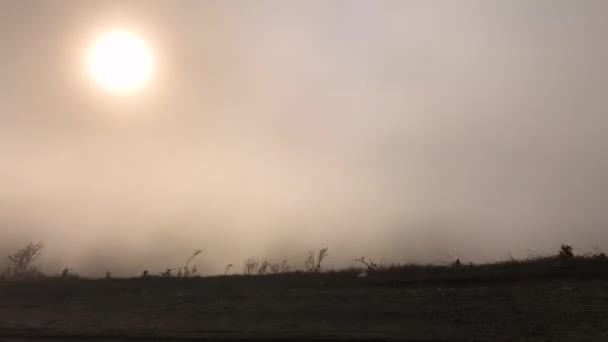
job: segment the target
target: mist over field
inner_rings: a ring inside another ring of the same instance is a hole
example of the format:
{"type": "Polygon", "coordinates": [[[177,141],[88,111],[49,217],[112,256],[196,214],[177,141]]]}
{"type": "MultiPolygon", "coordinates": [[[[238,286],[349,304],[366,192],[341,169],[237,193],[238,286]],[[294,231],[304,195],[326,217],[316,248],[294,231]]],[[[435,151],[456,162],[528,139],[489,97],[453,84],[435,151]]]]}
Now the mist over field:
{"type": "Polygon", "coordinates": [[[562,242],[574,245],[575,253],[608,247],[608,99],[606,92],[608,81],[608,2],[602,1],[291,1],[224,2],[220,1],[111,1],[61,2],[8,0],[0,4],[0,257],[31,241],[45,244],[37,265],[50,274],[67,267],[82,275],[99,276],[109,269],[116,275],[138,275],[144,268],[154,273],[183,264],[195,248],[204,250],[197,262],[201,274],[221,273],[229,262],[240,272],[243,259],[252,256],[289,261],[293,268],[301,268],[308,250],[329,246],[326,268],[353,266],[353,257],[367,256],[382,262],[449,262],[451,257],[478,262],[528,256],[531,252],[554,253],[562,242]],[[112,97],[98,91],[83,72],[82,54],[91,38],[105,25],[120,25],[128,21],[147,40],[156,59],[155,72],[147,88],[131,97],[112,97]]]}

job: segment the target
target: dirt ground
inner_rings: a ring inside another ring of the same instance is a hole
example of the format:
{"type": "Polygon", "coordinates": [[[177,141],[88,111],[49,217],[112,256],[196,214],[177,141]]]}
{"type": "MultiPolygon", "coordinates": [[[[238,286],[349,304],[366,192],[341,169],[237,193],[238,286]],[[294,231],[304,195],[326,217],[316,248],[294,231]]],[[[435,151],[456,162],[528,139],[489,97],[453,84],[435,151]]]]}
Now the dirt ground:
{"type": "Polygon", "coordinates": [[[467,340],[570,341],[575,340],[608,341],[608,280],[604,277],[555,277],[493,281],[471,279],[461,282],[444,281],[404,282],[373,278],[359,279],[353,274],[288,274],[276,276],[248,277],[239,276],[184,279],[78,280],[52,279],[32,281],[0,281],[0,341],[67,339],[74,341],[121,340],[226,340],[255,339],[260,340],[283,339],[297,340],[338,339],[419,341],[436,340],[467,340]]]}

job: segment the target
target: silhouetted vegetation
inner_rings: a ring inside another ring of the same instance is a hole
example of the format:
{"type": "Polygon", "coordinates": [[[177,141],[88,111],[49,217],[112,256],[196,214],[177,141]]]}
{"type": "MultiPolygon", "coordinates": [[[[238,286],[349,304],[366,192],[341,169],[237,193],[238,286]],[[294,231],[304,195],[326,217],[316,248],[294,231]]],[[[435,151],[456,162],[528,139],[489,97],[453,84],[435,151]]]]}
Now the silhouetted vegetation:
{"type": "MultiPolygon", "coordinates": [[[[558,276],[591,272],[593,274],[608,274],[608,260],[604,252],[598,251],[575,256],[573,246],[563,244],[555,255],[544,255],[532,250],[528,258],[519,260],[510,255],[508,260],[476,265],[471,262],[464,264],[458,259],[447,265],[392,264],[388,266],[381,265],[366,257],[358,257],[353,260],[362,266],[321,272],[322,264],[328,254],[328,247],[322,248],[318,252],[310,251],[305,261],[303,270],[307,273],[350,275],[354,278],[386,279],[390,278],[417,282],[422,281],[442,279],[457,279],[461,281],[479,279],[499,279],[525,277],[558,276]]],[[[24,279],[44,276],[34,267],[33,262],[40,256],[42,245],[31,243],[7,257],[7,270],[3,277],[7,279],[24,279]]],[[[286,259],[279,263],[274,263],[270,260],[250,257],[243,262],[243,275],[265,276],[287,274],[302,275],[299,269],[291,270],[286,259]]],[[[191,277],[197,273],[197,267],[190,264],[203,250],[195,250],[182,267],[168,268],[160,274],[162,278],[183,277],[191,277]]],[[[66,268],[60,274],[60,278],[77,278],[78,276],[66,268]]],[[[149,278],[149,272],[145,269],[139,278],[149,278]]],[[[227,275],[233,264],[227,264],[223,274],[227,275]]],[[[111,271],[106,271],[105,278],[114,279],[111,271]]]]}
{"type": "Polygon", "coordinates": [[[574,258],[573,250],[572,246],[568,245],[562,244],[558,255],[563,259],[570,259],[574,258]]]}
{"type": "Polygon", "coordinates": [[[224,275],[228,275],[227,274],[230,268],[234,266],[233,264],[228,264],[225,268],[224,275]]]}
{"type": "Polygon", "coordinates": [[[170,268],[168,268],[163,272],[162,271],[161,276],[164,277],[171,277],[172,275],[172,273],[174,269],[170,268]]]}
{"type": "Polygon", "coordinates": [[[608,278],[608,260],[599,253],[591,255],[574,255],[571,267],[561,267],[562,260],[557,251],[553,255],[519,260],[515,258],[496,263],[453,267],[448,262],[444,265],[380,264],[370,273],[365,265],[336,271],[279,273],[257,276],[258,268],[249,276],[224,276],[169,278],[156,277],[124,279],[114,278],[110,281],[77,278],[66,280],[54,276],[17,282],[0,281],[0,299],[5,326],[20,327],[14,333],[35,334],[37,327],[43,327],[44,336],[55,336],[55,340],[63,340],[72,332],[80,342],[86,334],[101,334],[99,340],[183,340],[195,340],[199,333],[211,340],[221,340],[235,332],[244,337],[261,333],[261,340],[270,340],[268,333],[314,332],[314,336],[331,335],[327,340],[335,340],[336,334],[345,333],[345,341],[354,334],[387,333],[377,340],[399,340],[404,337],[422,341],[431,340],[441,334],[450,337],[442,340],[498,340],[554,341],[569,340],[569,337],[594,334],[589,340],[603,341],[607,325],[605,318],[608,301],[605,283],[608,278]],[[332,330],[318,330],[320,319],[332,330]],[[517,337],[537,336],[540,330],[542,339],[521,339],[517,337]],[[296,323],[298,329],[290,330],[290,324],[296,323]],[[56,315],[65,320],[53,320],[56,315]],[[80,330],[73,330],[74,322],[80,330]]]}
{"type": "MultiPolygon", "coordinates": [[[[164,272],[160,273],[162,277],[167,278],[173,277],[173,272],[177,269],[177,277],[187,277],[194,276],[198,271],[196,265],[190,268],[190,263],[199,255],[203,252],[199,249],[194,251],[186,261],[184,265],[179,267],[171,268],[166,268],[164,272]]],[[[142,274],[142,278],[148,275],[148,270],[144,271],[145,275],[142,274]]]]}
{"type": "MultiPolygon", "coordinates": [[[[183,267],[183,276],[187,277],[196,274],[197,270],[196,266],[192,267],[192,269],[188,268],[192,260],[202,253],[202,250],[198,249],[200,250],[195,250],[191,256],[188,259],[183,267]]],[[[180,273],[181,273],[182,269],[179,269],[180,273]]]]}
{"type": "Polygon", "coordinates": [[[13,278],[35,277],[40,275],[37,269],[33,266],[33,262],[41,255],[41,251],[43,247],[40,243],[30,243],[7,257],[7,263],[6,277],[13,278]]]}
{"type": "MultiPolygon", "coordinates": [[[[255,257],[250,257],[244,261],[243,266],[243,275],[259,275],[274,274],[281,273],[289,271],[289,267],[286,259],[280,264],[273,263],[272,261],[264,259],[259,259],[255,257]]],[[[226,274],[228,270],[233,264],[227,266],[224,274],[226,274]]]]}
{"type": "Polygon", "coordinates": [[[255,274],[256,271],[260,262],[257,258],[253,257],[250,257],[244,261],[243,270],[243,274],[246,275],[250,275],[255,274]]]}
{"type": "Polygon", "coordinates": [[[362,264],[366,267],[368,271],[373,271],[377,269],[378,269],[379,266],[371,260],[365,260],[365,257],[361,257],[359,258],[355,258],[354,260],[362,264]]]}
{"type": "Polygon", "coordinates": [[[309,251],[304,263],[305,270],[309,272],[315,272],[321,270],[321,265],[323,261],[328,254],[328,247],[320,249],[317,254],[313,251],[309,251]]]}

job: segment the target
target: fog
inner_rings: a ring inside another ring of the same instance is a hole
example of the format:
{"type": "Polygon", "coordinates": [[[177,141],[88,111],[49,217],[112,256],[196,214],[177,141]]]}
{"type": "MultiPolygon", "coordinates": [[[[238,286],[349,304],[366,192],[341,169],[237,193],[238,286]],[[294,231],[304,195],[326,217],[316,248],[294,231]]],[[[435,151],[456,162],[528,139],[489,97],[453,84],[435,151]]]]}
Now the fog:
{"type": "Polygon", "coordinates": [[[292,268],[301,268],[308,250],[329,246],[328,269],[354,265],[353,257],[365,256],[381,262],[449,262],[451,258],[479,262],[555,252],[561,243],[573,244],[576,253],[608,247],[608,160],[607,155],[608,3],[603,1],[232,1],[38,1],[10,0],[0,2],[0,252],[3,256],[32,240],[45,244],[38,266],[51,275],[68,266],[80,275],[101,276],[107,269],[118,275],[138,275],[144,268],[153,273],[182,264],[195,248],[204,250],[196,263],[203,274],[221,273],[228,262],[238,270],[249,255],[290,262],[292,268]],[[151,81],[140,91],[125,97],[104,92],[87,76],[83,55],[98,33],[117,27],[135,31],[147,41],[156,61],[151,81]]]}

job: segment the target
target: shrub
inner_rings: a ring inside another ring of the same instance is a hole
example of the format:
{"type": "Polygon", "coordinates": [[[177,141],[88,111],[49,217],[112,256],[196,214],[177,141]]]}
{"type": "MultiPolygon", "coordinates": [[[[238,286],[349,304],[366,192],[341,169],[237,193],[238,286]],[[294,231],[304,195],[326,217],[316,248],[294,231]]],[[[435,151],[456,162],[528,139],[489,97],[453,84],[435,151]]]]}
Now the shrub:
{"type": "Polygon", "coordinates": [[[166,272],[161,273],[161,276],[164,277],[172,277],[172,271],[175,269],[171,268],[168,268],[164,271],[166,272]]]}
{"type": "Polygon", "coordinates": [[[354,260],[366,266],[368,271],[373,271],[378,269],[380,267],[375,263],[372,261],[374,260],[369,259],[369,261],[366,261],[364,256],[359,258],[355,258],[354,260]]]}
{"type": "Polygon", "coordinates": [[[193,252],[193,253],[189,258],[183,267],[178,270],[178,276],[182,276],[182,268],[183,270],[183,276],[186,277],[193,275],[197,272],[196,266],[194,266],[191,270],[189,267],[190,262],[196,257],[203,252],[199,249],[193,252]]]}
{"type": "MultiPolygon", "coordinates": [[[[289,268],[285,259],[282,264],[273,264],[270,260],[255,258],[257,257],[250,257],[244,261],[243,268],[243,275],[258,275],[275,274],[281,272],[287,271],[289,268]]],[[[229,264],[226,268],[225,273],[226,274],[228,270],[233,264],[229,264]]]]}
{"type": "Polygon", "coordinates": [[[67,267],[63,269],[60,276],[63,279],[74,279],[78,278],[78,276],[77,274],[70,271],[67,267]]]}
{"type": "Polygon", "coordinates": [[[228,264],[225,268],[224,276],[225,275],[227,275],[227,271],[228,272],[230,268],[234,266],[233,264],[228,264]]]}
{"type": "Polygon", "coordinates": [[[266,260],[262,260],[259,264],[258,268],[256,273],[259,275],[264,275],[268,273],[269,268],[271,268],[271,264],[270,262],[266,260]]]}
{"type": "Polygon", "coordinates": [[[570,259],[574,258],[573,250],[572,246],[568,245],[562,244],[560,248],[559,255],[560,258],[565,259],[570,259]]]}
{"type": "Polygon", "coordinates": [[[308,254],[307,258],[305,259],[304,264],[305,270],[310,272],[314,271],[315,261],[315,254],[313,251],[309,251],[308,254]]]}
{"type": "Polygon", "coordinates": [[[305,270],[309,272],[320,271],[322,262],[328,254],[328,247],[327,247],[320,249],[315,260],[315,252],[311,250],[311,251],[308,252],[308,255],[304,262],[305,270]]]}
{"type": "Polygon", "coordinates": [[[260,262],[257,258],[253,257],[250,257],[244,261],[244,265],[243,272],[246,275],[251,275],[255,273],[258,268],[260,262]]]}
{"type": "Polygon", "coordinates": [[[32,276],[38,274],[37,270],[33,267],[32,263],[40,256],[43,246],[39,243],[30,243],[16,252],[8,256],[7,266],[7,277],[14,277],[28,275],[32,276]]]}
{"type": "Polygon", "coordinates": [[[318,253],[318,255],[316,269],[319,270],[321,269],[321,264],[324,259],[328,254],[328,247],[324,247],[326,248],[322,248],[318,253]]]}

